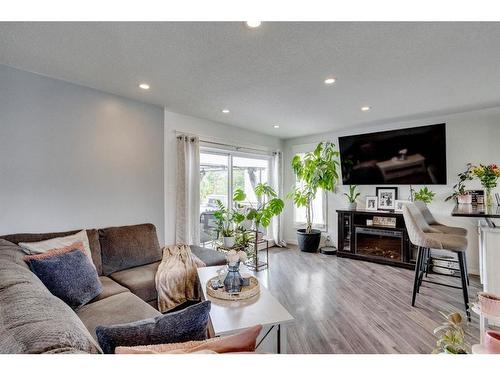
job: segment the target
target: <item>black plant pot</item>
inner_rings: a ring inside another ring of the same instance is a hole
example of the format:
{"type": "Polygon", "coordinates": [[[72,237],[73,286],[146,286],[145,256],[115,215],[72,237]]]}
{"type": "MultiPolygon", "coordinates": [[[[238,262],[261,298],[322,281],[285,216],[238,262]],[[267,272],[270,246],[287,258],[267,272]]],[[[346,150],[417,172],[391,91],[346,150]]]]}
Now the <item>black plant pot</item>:
{"type": "Polygon", "coordinates": [[[317,252],[320,243],[321,235],[321,231],[313,229],[310,233],[306,233],[306,229],[299,229],[297,231],[298,245],[301,251],[306,252],[317,252]]]}

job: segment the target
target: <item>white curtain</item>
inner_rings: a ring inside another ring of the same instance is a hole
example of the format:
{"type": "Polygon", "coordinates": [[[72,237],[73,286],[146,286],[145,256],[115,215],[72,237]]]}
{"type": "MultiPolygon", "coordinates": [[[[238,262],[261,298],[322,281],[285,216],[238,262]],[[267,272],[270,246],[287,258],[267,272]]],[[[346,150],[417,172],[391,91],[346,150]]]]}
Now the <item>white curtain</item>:
{"type": "Polygon", "coordinates": [[[200,193],[199,189],[200,181],[200,170],[199,139],[198,137],[187,135],[177,135],[177,184],[176,207],[176,232],[175,236],[176,244],[199,245],[200,233],[199,216],[200,218],[200,193]]]}
{"type": "MultiPolygon", "coordinates": [[[[271,184],[277,193],[279,197],[283,199],[283,169],[282,154],[279,150],[273,153],[273,157],[271,163],[270,173],[271,179],[271,184]]],[[[283,226],[281,222],[281,215],[279,215],[274,217],[272,221],[271,228],[272,237],[274,241],[276,246],[284,247],[286,244],[283,237],[283,226]]]]}

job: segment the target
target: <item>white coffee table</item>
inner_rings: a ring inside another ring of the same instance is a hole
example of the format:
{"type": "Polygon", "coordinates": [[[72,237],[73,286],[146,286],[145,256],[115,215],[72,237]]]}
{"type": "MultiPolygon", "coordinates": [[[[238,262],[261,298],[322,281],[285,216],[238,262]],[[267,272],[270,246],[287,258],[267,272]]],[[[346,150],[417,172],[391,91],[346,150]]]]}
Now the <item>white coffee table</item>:
{"type": "MultiPolygon", "coordinates": [[[[281,353],[286,353],[287,345],[286,325],[294,320],[293,316],[278,302],[264,286],[260,283],[260,294],[247,300],[236,301],[220,300],[207,295],[206,286],[208,280],[217,275],[217,270],[221,268],[220,266],[198,268],[198,276],[202,291],[202,299],[212,301],[210,315],[211,325],[215,336],[220,336],[233,334],[250,327],[260,324],[264,327],[257,341],[257,351],[281,353]]],[[[243,275],[246,273],[255,275],[258,279],[258,273],[253,273],[242,266],[240,271],[243,275]]]]}

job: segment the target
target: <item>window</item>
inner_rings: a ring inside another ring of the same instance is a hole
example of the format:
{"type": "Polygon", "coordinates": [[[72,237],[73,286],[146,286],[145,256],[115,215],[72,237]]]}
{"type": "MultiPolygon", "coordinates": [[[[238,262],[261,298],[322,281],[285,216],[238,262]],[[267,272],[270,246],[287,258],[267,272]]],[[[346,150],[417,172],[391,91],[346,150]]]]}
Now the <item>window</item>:
{"type": "MultiPolygon", "coordinates": [[[[319,189],[317,192],[316,196],[312,203],[312,208],[313,228],[325,231],[327,230],[326,203],[326,193],[319,189]]],[[[294,219],[295,227],[301,228],[306,226],[306,207],[296,207],[294,204],[294,219]]],[[[304,153],[299,153],[300,156],[303,157],[304,153]]],[[[297,185],[300,182],[296,181],[297,185]]]]}
{"type": "Polygon", "coordinates": [[[245,193],[248,199],[242,204],[255,205],[259,203],[254,191],[255,186],[259,183],[269,182],[269,177],[270,157],[266,155],[253,154],[249,154],[209,148],[202,148],[200,152],[200,240],[202,244],[206,245],[216,238],[216,224],[212,214],[217,208],[216,201],[220,200],[227,206],[232,206],[232,200],[233,192],[237,189],[242,189],[245,193]]]}

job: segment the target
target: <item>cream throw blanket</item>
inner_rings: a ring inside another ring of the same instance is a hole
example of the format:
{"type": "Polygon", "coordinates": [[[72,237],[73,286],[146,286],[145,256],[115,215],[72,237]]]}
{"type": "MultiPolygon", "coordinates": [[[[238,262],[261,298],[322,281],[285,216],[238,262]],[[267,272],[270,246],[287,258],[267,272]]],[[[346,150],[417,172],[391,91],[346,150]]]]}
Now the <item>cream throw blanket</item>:
{"type": "Polygon", "coordinates": [[[174,245],[163,248],[163,256],[155,277],[156,287],[158,294],[158,305],[159,311],[163,313],[172,309],[188,300],[198,300],[199,294],[197,271],[197,267],[203,267],[206,265],[197,257],[192,253],[190,247],[186,245],[174,245]]]}

